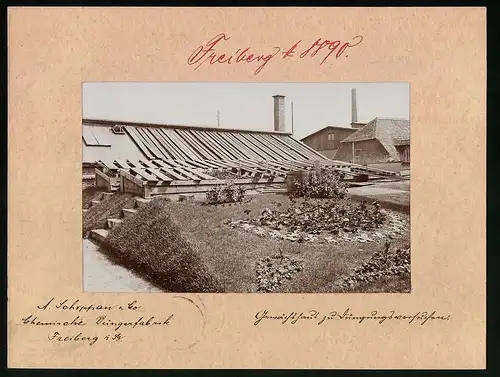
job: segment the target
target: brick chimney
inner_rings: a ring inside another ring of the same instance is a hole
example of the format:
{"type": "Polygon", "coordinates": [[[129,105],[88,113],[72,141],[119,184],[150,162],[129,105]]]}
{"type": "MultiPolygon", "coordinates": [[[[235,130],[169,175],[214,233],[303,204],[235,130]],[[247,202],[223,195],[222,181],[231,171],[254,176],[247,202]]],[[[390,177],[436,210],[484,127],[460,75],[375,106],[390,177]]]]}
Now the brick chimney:
{"type": "Polygon", "coordinates": [[[281,95],[275,95],[273,96],[274,100],[274,131],[286,132],[285,131],[285,96],[281,95]]]}
{"type": "Polygon", "coordinates": [[[354,87],[351,91],[352,95],[352,118],[351,125],[352,125],[358,122],[357,113],[357,103],[356,94],[356,90],[354,87]]]}
{"type": "Polygon", "coordinates": [[[352,116],[351,127],[356,129],[360,129],[364,127],[367,123],[359,122],[358,123],[357,105],[356,90],[354,87],[351,91],[352,95],[352,116]]]}

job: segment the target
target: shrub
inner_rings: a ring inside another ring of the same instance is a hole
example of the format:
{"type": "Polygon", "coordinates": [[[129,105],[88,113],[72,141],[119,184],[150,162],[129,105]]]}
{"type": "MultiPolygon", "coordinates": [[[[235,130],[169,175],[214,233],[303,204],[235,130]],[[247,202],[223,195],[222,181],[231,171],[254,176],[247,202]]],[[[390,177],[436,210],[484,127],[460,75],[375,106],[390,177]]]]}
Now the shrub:
{"type": "Polygon", "coordinates": [[[294,188],[290,196],[312,198],[344,198],[347,192],[347,185],[342,181],[344,175],[335,170],[326,168],[322,170],[320,174],[313,172],[303,180],[294,180],[293,186],[294,188]]]}
{"type": "Polygon", "coordinates": [[[357,284],[371,282],[376,280],[393,276],[409,275],[411,270],[411,252],[409,246],[404,248],[390,249],[390,242],[386,242],[382,251],[377,251],[369,260],[358,267],[349,275],[344,278],[337,283],[338,286],[343,288],[355,286],[357,284]]]}
{"type": "Polygon", "coordinates": [[[243,201],[245,197],[246,189],[242,186],[238,186],[236,192],[236,201],[240,202],[244,202],[243,201]]]}
{"type": "Polygon", "coordinates": [[[231,203],[240,202],[244,201],[246,189],[242,186],[236,186],[231,183],[221,186],[217,186],[207,191],[206,196],[206,204],[216,204],[231,203]]]}
{"type": "Polygon", "coordinates": [[[235,201],[235,190],[233,185],[229,184],[222,188],[222,198],[223,202],[230,203],[235,201]]]}
{"type": "Polygon", "coordinates": [[[209,204],[216,204],[220,202],[222,195],[221,191],[220,186],[217,186],[213,188],[206,192],[206,202],[209,204]]]}

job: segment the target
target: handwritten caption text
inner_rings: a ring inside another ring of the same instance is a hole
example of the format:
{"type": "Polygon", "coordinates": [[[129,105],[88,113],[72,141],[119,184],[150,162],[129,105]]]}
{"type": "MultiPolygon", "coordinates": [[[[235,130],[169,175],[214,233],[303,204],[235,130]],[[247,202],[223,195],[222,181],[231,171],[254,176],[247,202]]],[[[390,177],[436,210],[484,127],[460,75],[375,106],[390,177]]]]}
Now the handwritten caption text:
{"type": "Polygon", "coordinates": [[[343,56],[348,57],[347,50],[357,46],[363,41],[363,37],[358,35],[348,41],[334,40],[319,38],[313,42],[305,42],[301,40],[295,42],[285,49],[275,46],[269,52],[263,53],[258,53],[253,51],[250,46],[235,49],[234,52],[221,52],[221,46],[227,41],[232,38],[224,33],[220,33],[204,44],[199,46],[192,52],[186,63],[191,66],[196,70],[205,64],[216,64],[227,65],[241,63],[253,63],[257,65],[253,75],[258,75],[271,60],[296,58],[300,59],[313,58],[317,55],[321,58],[320,65],[322,65],[332,58],[338,59],[343,56]]]}
{"type": "Polygon", "coordinates": [[[49,341],[65,343],[78,342],[86,343],[91,346],[102,340],[106,341],[119,342],[126,338],[124,331],[143,327],[162,327],[169,326],[174,317],[173,313],[164,317],[141,315],[143,308],[136,300],[122,304],[112,305],[89,303],[83,303],[78,299],[68,299],[58,300],[52,298],[48,301],[36,306],[36,310],[21,318],[21,325],[48,328],[47,337],[49,341]]]}
{"type": "Polygon", "coordinates": [[[262,323],[267,322],[275,322],[283,325],[288,324],[294,325],[298,323],[311,322],[320,325],[336,321],[346,321],[355,322],[360,324],[364,322],[374,322],[380,324],[386,322],[401,322],[409,324],[415,323],[423,326],[431,322],[439,322],[450,321],[451,314],[443,315],[439,315],[434,311],[426,311],[411,313],[398,313],[393,310],[386,313],[380,313],[376,310],[371,311],[370,313],[365,315],[355,314],[348,308],[343,311],[333,311],[325,313],[321,313],[316,310],[312,310],[305,312],[294,312],[275,314],[270,313],[268,310],[262,310],[256,313],[254,317],[254,325],[257,326],[262,323]]]}

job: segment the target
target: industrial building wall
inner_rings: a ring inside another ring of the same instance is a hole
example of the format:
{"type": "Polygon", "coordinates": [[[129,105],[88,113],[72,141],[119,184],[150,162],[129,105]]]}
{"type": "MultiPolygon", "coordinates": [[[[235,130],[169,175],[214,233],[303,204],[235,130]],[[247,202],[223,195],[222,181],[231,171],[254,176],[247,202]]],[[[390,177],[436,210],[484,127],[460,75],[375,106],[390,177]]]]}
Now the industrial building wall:
{"type": "Polygon", "coordinates": [[[410,163],[410,146],[401,146],[396,148],[400,156],[402,162],[406,163],[410,163]]]}
{"type": "Polygon", "coordinates": [[[351,162],[362,165],[369,164],[385,163],[390,161],[390,156],[387,151],[378,140],[372,140],[360,141],[354,143],[354,160],[353,157],[353,143],[341,143],[341,145],[335,156],[335,159],[347,162],[351,162]]]}
{"type": "Polygon", "coordinates": [[[337,149],[333,149],[329,150],[323,150],[317,151],[326,157],[330,159],[334,159],[335,155],[337,151],[337,149]]]}
{"type": "Polygon", "coordinates": [[[326,128],[315,134],[302,140],[302,142],[319,152],[323,154],[322,150],[323,151],[327,151],[336,150],[340,147],[340,142],[357,130],[344,130],[332,129],[326,128]],[[329,138],[329,134],[331,134],[334,136],[329,138]]]}

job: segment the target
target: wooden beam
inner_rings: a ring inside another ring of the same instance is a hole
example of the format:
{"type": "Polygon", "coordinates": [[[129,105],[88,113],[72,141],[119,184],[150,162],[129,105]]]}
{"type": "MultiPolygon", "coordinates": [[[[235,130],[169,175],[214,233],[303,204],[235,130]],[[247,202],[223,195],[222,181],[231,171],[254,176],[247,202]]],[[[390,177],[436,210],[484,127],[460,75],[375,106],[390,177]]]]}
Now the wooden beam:
{"type": "Polygon", "coordinates": [[[192,134],[185,130],[176,130],[175,133],[185,140],[190,146],[192,148],[204,159],[212,159],[219,157],[213,153],[209,148],[207,148],[203,142],[199,140],[192,134]]]}
{"type": "Polygon", "coordinates": [[[234,148],[238,148],[241,152],[243,154],[246,156],[244,159],[257,159],[261,158],[261,157],[243,143],[233,134],[228,133],[226,134],[225,135],[226,139],[236,147],[234,148]]]}
{"type": "Polygon", "coordinates": [[[185,169],[181,166],[180,166],[175,163],[169,162],[164,162],[166,161],[163,162],[173,170],[178,173],[184,176],[193,180],[201,180],[201,177],[198,176],[185,169]]]}
{"type": "Polygon", "coordinates": [[[264,160],[274,159],[277,158],[272,155],[267,148],[261,146],[258,142],[253,139],[251,135],[242,134],[238,135],[244,140],[245,140],[247,145],[254,150],[261,156],[263,157],[263,161],[264,160]]]}
{"type": "Polygon", "coordinates": [[[127,179],[142,187],[143,186],[145,182],[139,178],[121,169],[120,171],[119,169],[119,175],[126,178],[127,179]]]}
{"type": "Polygon", "coordinates": [[[126,169],[130,167],[128,163],[127,162],[122,160],[123,159],[115,159],[114,162],[117,167],[119,165],[116,165],[117,162],[120,166],[118,167],[126,169]]]}
{"type": "Polygon", "coordinates": [[[286,159],[281,156],[281,155],[277,153],[276,148],[273,149],[269,144],[269,143],[262,139],[261,135],[248,134],[247,137],[252,140],[253,140],[255,144],[260,146],[262,151],[263,150],[267,152],[265,153],[267,153],[273,157],[272,159],[277,160],[282,160],[286,159]]]}
{"type": "Polygon", "coordinates": [[[185,175],[178,173],[173,169],[166,162],[158,160],[153,162],[160,170],[175,178],[175,179],[182,180],[188,180],[189,178],[185,175]]]}
{"type": "Polygon", "coordinates": [[[144,144],[137,134],[135,129],[133,127],[127,126],[123,128],[125,128],[126,132],[130,135],[132,139],[147,158],[153,159],[154,157],[152,153],[149,150],[144,144]]]}
{"type": "Polygon", "coordinates": [[[117,168],[114,164],[114,162],[110,159],[100,159],[99,162],[101,165],[111,170],[116,170],[117,168]]]}
{"type": "Polygon", "coordinates": [[[147,129],[136,128],[136,131],[140,137],[141,137],[143,142],[149,149],[153,155],[157,158],[166,158],[163,154],[157,147],[153,141],[150,137],[147,129]]]}
{"type": "Polygon", "coordinates": [[[145,171],[147,172],[158,177],[161,181],[170,182],[174,180],[172,179],[166,175],[157,167],[153,168],[149,168],[145,171]]]}
{"type": "Polygon", "coordinates": [[[228,138],[227,137],[227,133],[223,132],[214,132],[220,140],[222,140],[226,143],[223,145],[230,145],[234,155],[236,155],[236,158],[248,159],[249,158],[241,149],[237,148],[234,142],[233,142],[228,138]]]}
{"type": "Polygon", "coordinates": [[[190,133],[199,140],[204,142],[206,147],[221,160],[227,159],[230,158],[226,153],[221,147],[222,146],[218,145],[211,140],[211,138],[206,135],[205,135],[203,131],[198,131],[192,130],[194,131],[188,131],[186,132],[190,133]]]}
{"type": "Polygon", "coordinates": [[[310,156],[307,155],[307,153],[303,153],[303,151],[297,150],[294,146],[289,143],[287,137],[275,136],[274,134],[272,137],[277,141],[283,145],[288,149],[290,149],[292,150],[300,156],[299,160],[310,160],[310,156]]]}
{"type": "Polygon", "coordinates": [[[272,145],[273,147],[281,152],[283,159],[284,160],[288,161],[289,160],[294,160],[296,159],[300,156],[291,152],[291,149],[284,148],[284,146],[279,144],[278,142],[268,135],[262,135],[261,138],[265,140],[268,144],[272,145]]]}
{"type": "Polygon", "coordinates": [[[176,130],[162,130],[162,132],[171,142],[175,147],[178,152],[178,156],[177,159],[183,159],[198,158],[199,155],[193,148],[185,139],[181,137],[182,136],[174,131],[176,130]]]}
{"type": "Polygon", "coordinates": [[[176,162],[170,161],[165,161],[169,164],[177,168],[183,169],[183,171],[186,171],[192,174],[197,178],[195,179],[215,179],[215,178],[209,175],[202,172],[201,172],[199,168],[197,169],[190,166],[186,164],[182,161],[174,161],[176,162]]]}
{"type": "Polygon", "coordinates": [[[165,145],[165,149],[169,152],[169,154],[168,158],[176,158],[176,159],[180,158],[184,158],[186,157],[181,150],[179,146],[179,142],[178,141],[174,141],[172,137],[165,131],[167,130],[158,129],[157,131],[159,137],[165,145]]]}
{"type": "Polygon", "coordinates": [[[246,139],[242,137],[242,134],[231,134],[230,136],[235,139],[240,146],[240,148],[242,148],[247,151],[251,154],[251,159],[254,160],[265,160],[266,158],[264,154],[256,148],[254,148],[250,145],[246,139]]]}
{"type": "Polygon", "coordinates": [[[165,159],[171,158],[170,148],[166,144],[164,141],[160,132],[160,130],[156,129],[149,129],[145,131],[149,135],[151,140],[154,142],[156,146],[162,154],[162,158],[167,158],[165,159]]]}
{"type": "Polygon", "coordinates": [[[145,169],[137,168],[131,168],[130,171],[134,173],[135,173],[141,177],[142,177],[147,181],[151,181],[156,182],[160,180],[156,177],[147,172],[146,171],[145,169]]]}
{"type": "MultiPolygon", "coordinates": [[[[220,182],[214,184],[196,185],[179,185],[159,186],[149,187],[148,192],[152,195],[158,195],[180,193],[200,193],[209,191],[211,189],[220,185],[220,182]]],[[[238,186],[243,186],[248,189],[252,189],[261,187],[265,187],[269,186],[270,182],[266,180],[265,182],[257,181],[247,180],[243,183],[232,183],[238,186]]],[[[284,179],[280,182],[272,182],[272,184],[280,183],[284,183],[284,179]]]]}

